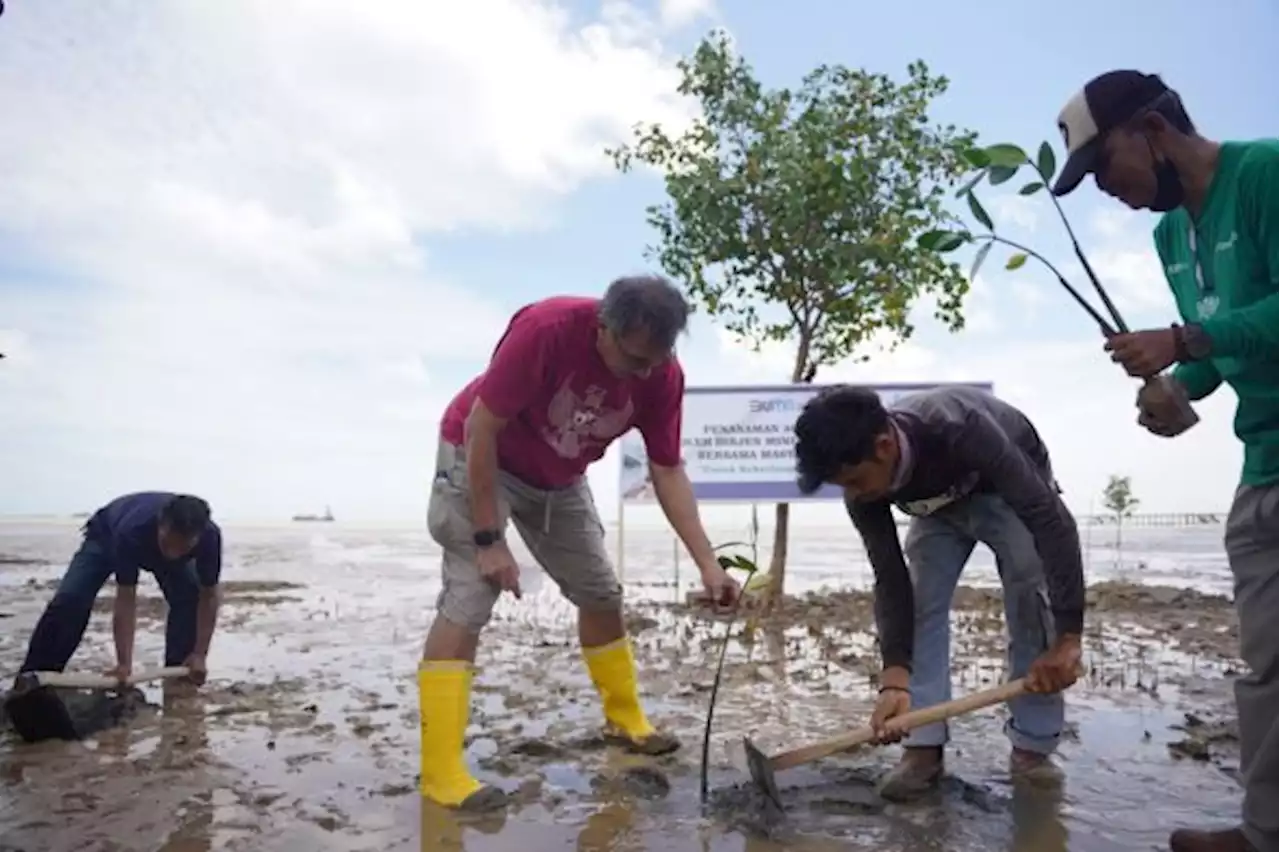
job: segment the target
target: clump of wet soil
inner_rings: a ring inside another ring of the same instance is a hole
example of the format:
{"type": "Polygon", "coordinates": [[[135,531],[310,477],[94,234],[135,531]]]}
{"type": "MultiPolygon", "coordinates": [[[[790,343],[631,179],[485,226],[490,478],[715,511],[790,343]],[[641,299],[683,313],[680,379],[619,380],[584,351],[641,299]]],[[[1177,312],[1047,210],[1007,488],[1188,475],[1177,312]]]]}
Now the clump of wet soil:
{"type": "Polygon", "coordinates": [[[666,774],[656,767],[647,765],[637,765],[624,768],[615,773],[600,773],[592,778],[591,785],[594,790],[607,796],[630,796],[649,799],[665,797],[671,791],[671,783],[666,774]]]}
{"type": "Polygon", "coordinates": [[[1192,713],[1186,713],[1184,724],[1172,726],[1184,734],[1182,738],[1168,744],[1169,751],[1176,758],[1187,758],[1198,761],[1211,762],[1221,767],[1226,764],[1235,762],[1233,755],[1239,754],[1239,728],[1235,719],[1209,720],[1192,713]]]}
{"type": "Polygon", "coordinates": [[[905,813],[920,807],[944,807],[954,812],[969,813],[976,818],[1009,810],[1008,801],[992,793],[987,787],[971,783],[951,775],[945,776],[934,791],[907,805],[897,805],[881,797],[877,787],[884,772],[869,767],[824,766],[818,783],[804,783],[791,787],[785,786],[783,779],[777,778],[781,802],[776,802],[750,781],[710,791],[707,804],[708,814],[731,829],[784,844],[794,832],[797,824],[824,817],[858,817],[869,816],[905,822],[905,813]]]}

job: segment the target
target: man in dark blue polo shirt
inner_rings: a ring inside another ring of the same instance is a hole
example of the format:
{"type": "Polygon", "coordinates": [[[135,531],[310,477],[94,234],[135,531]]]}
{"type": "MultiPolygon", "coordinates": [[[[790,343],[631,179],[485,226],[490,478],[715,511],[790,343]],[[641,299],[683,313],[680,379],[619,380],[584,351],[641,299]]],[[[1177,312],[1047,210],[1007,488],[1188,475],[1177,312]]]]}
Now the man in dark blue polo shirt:
{"type": "Polygon", "coordinates": [[[161,492],[144,492],[120,496],[95,512],[83,527],[84,538],[56,592],[34,629],[22,671],[63,671],[84,635],[96,595],[113,574],[117,585],[112,622],[116,659],[115,677],[126,678],[132,670],[137,608],[137,586],[140,568],[154,574],[169,608],[166,627],[165,666],[187,666],[195,683],[203,683],[207,673],[206,659],[217,618],[222,549],[220,528],[212,521],[209,505],[198,497],[161,492]]]}

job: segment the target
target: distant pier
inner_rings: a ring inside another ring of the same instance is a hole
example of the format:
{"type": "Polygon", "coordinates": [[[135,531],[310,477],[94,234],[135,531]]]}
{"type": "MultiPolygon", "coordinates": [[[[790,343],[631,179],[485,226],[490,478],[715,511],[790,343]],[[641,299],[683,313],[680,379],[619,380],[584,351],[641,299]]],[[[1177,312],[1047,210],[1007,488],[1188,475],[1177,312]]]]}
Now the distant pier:
{"type": "MultiPolygon", "coordinates": [[[[1135,528],[1214,526],[1221,526],[1225,521],[1225,515],[1221,513],[1203,513],[1136,513],[1123,519],[1123,526],[1135,528]]],[[[1114,514],[1076,515],[1077,524],[1084,526],[1107,526],[1116,524],[1118,517],[1114,514]]]]}
{"type": "MultiPolygon", "coordinates": [[[[1181,528],[1203,526],[1222,526],[1226,519],[1225,513],[1136,513],[1123,519],[1123,527],[1128,528],[1181,528]]],[[[1117,518],[1115,514],[1074,514],[1079,527],[1094,527],[1115,526],[1117,518]]],[[[900,527],[904,527],[910,523],[910,517],[895,512],[895,522],[900,527]]]]}

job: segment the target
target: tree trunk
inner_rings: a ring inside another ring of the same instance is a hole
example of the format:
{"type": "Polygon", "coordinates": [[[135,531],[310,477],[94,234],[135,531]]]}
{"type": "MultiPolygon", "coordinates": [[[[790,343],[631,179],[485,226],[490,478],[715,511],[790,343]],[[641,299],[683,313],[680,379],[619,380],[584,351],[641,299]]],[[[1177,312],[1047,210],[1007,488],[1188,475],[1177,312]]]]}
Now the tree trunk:
{"type": "MultiPolygon", "coordinates": [[[[775,506],[775,526],[769,570],[770,583],[765,598],[764,607],[766,612],[771,612],[784,593],[785,572],[788,552],[789,512],[789,504],[780,503],[775,506]]],[[[801,328],[791,380],[792,384],[813,382],[815,371],[809,363],[811,331],[801,328]]]]}
{"type": "Polygon", "coordinates": [[[1123,555],[1122,534],[1123,516],[1118,514],[1117,519],[1116,548],[1116,555],[1117,569],[1120,574],[1123,574],[1123,555]]]}
{"type": "Polygon", "coordinates": [[[770,582],[767,595],[767,605],[770,610],[783,595],[788,543],[789,513],[789,504],[781,503],[775,506],[775,526],[769,570],[770,582]]]}

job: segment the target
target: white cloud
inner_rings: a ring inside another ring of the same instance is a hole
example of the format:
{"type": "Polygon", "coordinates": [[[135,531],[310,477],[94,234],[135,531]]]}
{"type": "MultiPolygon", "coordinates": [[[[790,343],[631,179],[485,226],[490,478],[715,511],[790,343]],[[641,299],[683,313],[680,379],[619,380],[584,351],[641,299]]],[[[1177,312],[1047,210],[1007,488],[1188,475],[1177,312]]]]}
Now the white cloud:
{"type": "Polygon", "coordinates": [[[659,17],[664,26],[673,29],[685,27],[703,18],[714,17],[716,9],[714,0],[659,0],[659,17]]]}
{"type": "Polygon", "coordinates": [[[1026,197],[1012,193],[1006,193],[983,200],[984,205],[989,208],[998,233],[1005,234],[1010,226],[1026,232],[1032,232],[1038,229],[1042,212],[1040,205],[1047,203],[1038,197],[1026,197]]]}
{"type": "MultiPolygon", "coordinates": [[[[1176,317],[1173,298],[1159,261],[1151,235],[1155,220],[1148,214],[1128,210],[1113,202],[1096,210],[1090,218],[1087,233],[1095,238],[1084,237],[1082,249],[1102,285],[1124,318],[1134,327],[1149,324],[1142,321],[1155,316],[1163,325],[1176,317]]],[[[1095,293],[1079,262],[1073,262],[1071,268],[1080,287],[1091,296],[1095,293]]],[[[1094,298],[1095,305],[1101,308],[1101,299],[1094,298]]]]}
{"type": "Polygon", "coordinates": [[[259,0],[73,3],[49,1],[9,9],[0,59],[0,97],[11,120],[0,123],[0,230],[24,262],[0,287],[0,428],[0,467],[9,486],[0,507],[80,509],[132,487],[190,488],[244,516],[259,517],[331,501],[347,517],[411,516],[421,508],[438,414],[458,383],[439,372],[473,367],[493,345],[508,315],[472,282],[443,281],[422,245],[433,234],[461,228],[533,227],[546,221],[549,202],[612,168],[601,150],[640,120],[685,121],[689,105],[676,99],[674,65],[655,38],[657,23],[615,0],[598,20],[577,24],[551,2],[483,0],[465,3],[384,2],[355,6],[330,0],[259,0]]]}

